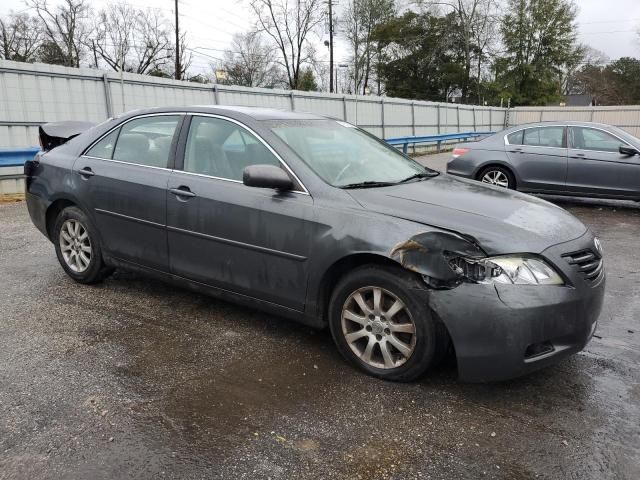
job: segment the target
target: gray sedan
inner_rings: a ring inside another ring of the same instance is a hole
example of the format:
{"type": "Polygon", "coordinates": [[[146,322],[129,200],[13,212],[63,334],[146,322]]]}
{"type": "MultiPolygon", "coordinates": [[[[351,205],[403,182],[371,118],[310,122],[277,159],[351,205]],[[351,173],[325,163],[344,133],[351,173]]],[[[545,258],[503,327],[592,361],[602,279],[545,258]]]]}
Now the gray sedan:
{"type": "Polygon", "coordinates": [[[619,128],[603,124],[563,121],[525,124],[510,128],[476,142],[460,144],[454,149],[452,157],[447,166],[448,173],[503,187],[534,193],[640,200],[640,140],[619,128]]]}
{"type": "Polygon", "coordinates": [[[78,134],[86,125],[46,125],[41,131],[41,143],[47,151],[26,164],[28,209],[35,226],[52,241],[62,269],[77,283],[96,283],[106,278],[115,268],[131,270],[321,328],[328,327],[343,357],[368,373],[389,380],[407,381],[419,376],[449,350],[454,351],[462,379],[484,381],[511,378],[554,363],[582,349],[593,335],[604,295],[605,271],[600,243],[582,223],[562,209],[538,198],[430,171],[354,125],[314,115],[256,108],[219,106],[157,109],[128,113],[78,134]]]}

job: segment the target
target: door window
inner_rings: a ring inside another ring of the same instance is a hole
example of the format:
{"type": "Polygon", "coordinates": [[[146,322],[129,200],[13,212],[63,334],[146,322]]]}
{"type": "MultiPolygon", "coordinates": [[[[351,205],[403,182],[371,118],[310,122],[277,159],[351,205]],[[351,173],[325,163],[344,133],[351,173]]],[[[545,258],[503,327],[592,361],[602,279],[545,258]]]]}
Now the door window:
{"type": "Polygon", "coordinates": [[[523,145],[544,147],[561,148],[565,148],[564,135],[564,127],[560,126],[555,126],[551,127],[539,127],[526,129],[524,132],[523,141],[523,145]]]}
{"type": "Polygon", "coordinates": [[[244,167],[261,164],[280,166],[280,162],[271,151],[252,134],[242,127],[232,122],[218,118],[194,116],[190,125],[185,154],[184,171],[213,176],[219,178],[242,181],[244,167]]]}
{"type": "Polygon", "coordinates": [[[572,147],[577,149],[610,152],[618,152],[620,146],[625,144],[620,139],[604,131],[585,127],[570,127],[570,131],[572,147]]]}
{"type": "Polygon", "coordinates": [[[169,116],[153,116],[140,118],[127,122],[121,127],[113,155],[114,160],[148,166],[167,168],[170,154],[171,145],[180,117],[173,115],[169,116]]]}

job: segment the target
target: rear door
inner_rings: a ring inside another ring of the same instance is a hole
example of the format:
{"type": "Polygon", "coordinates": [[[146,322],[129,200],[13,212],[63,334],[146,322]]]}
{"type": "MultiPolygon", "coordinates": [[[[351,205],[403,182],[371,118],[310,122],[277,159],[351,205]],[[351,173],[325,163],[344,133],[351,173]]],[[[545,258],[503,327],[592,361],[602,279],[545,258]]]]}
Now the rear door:
{"type": "Polygon", "coordinates": [[[91,147],[75,162],[74,167],[80,197],[90,210],[98,228],[105,251],[118,258],[159,270],[168,270],[168,257],[166,227],[166,189],[174,158],[176,136],[183,116],[162,114],[135,117],[109,133],[91,147]]]}
{"type": "Polygon", "coordinates": [[[507,155],[519,177],[518,187],[531,190],[560,191],[565,189],[567,170],[567,160],[566,127],[561,125],[533,127],[510,133],[505,140],[505,147],[507,155]]]}
{"type": "Polygon", "coordinates": [[[618,150],[621,145],[629,145],[614,134],[597,128],[572,126],[569,129],[569,143],[570,141],[567,187],[568,191],[585,194],[638,198],[640,190],[640,158],[636,156],[621,155],[618,150]]]}
{"type": "Polygon", "coordinates": [[[170,177],[167,200],[168,215],[167,222],[171,272],[182,277],[298,310],[304,310],[308,272],[308,258],[315,230],[312,198],[299,182],[296,191],[285,192],[245,186],[242,181],[242,170],[249,165],[262,164],[275,165],[288,170],[274,152],[257,136],[237,121],[217,116],[193,115],[185,142],[184,157],[170,177]]]}

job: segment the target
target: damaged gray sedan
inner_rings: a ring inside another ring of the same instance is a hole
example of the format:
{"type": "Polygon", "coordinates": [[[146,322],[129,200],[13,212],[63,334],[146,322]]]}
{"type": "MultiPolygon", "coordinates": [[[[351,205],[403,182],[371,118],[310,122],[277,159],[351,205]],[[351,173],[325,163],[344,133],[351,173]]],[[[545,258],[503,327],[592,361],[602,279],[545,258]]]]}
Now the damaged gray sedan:
{"type": "Polygon", "coordinates": [[[27,163],[27,205],[34,224],[53,242],[60,265],[71,278],[80,283],[100,282],[116,268],[129,269],[319,328],[329,327],[339,351],[350,362],[371,374],[388,380],[411,381],[424,373],[447,351],[455,352],[460,378],[471,381],[494,381],[515,377],[556,362],[583,349],[593,334],[603,301],[605,277],[601,244],[581,222],[559,207],[526,195],[428,170],[366,132],[347,123],[314,115],[244,107],[189,107],[130,112],[80,133],[78,124],[41,129],[41,143],[51,148],[27,163]]]}

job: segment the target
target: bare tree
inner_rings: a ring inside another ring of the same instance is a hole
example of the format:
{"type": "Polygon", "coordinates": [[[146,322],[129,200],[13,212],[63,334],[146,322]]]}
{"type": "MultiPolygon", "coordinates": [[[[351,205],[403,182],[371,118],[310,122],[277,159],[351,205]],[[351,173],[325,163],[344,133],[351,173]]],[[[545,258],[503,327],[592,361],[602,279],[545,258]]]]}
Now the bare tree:
{"type": "Polygon", "coordinates": [[[43,26],[46,44],[49,49],[57,51],[60,58],[60,63],[66,66],[78,67],[86,51],[86,47],[90,33],[90,8],[87,0],[63,0],[55,6],[50,5],[48,0],[26,0],[26,4],[34,10],[41,21],[43,26]]]}
{"type": "Polygon", "coordinates": [[[351,73],[355,92],[365,92],[371,76],[373,63],[377,57],[378,49],[373,37],[375,29],[391,18],[395,13],[394,0],[351,0],[347,6],[344,15],[345,35],[351,50],[352,71],[351,73]]]}
{"type": "Polygon", "coordinates": [[[121,70],[141,74],[159,70],[171,60],[170,26],[159,10],[153,9],[139,10],[125,3],[109,5],[106,9],[100,11],[97,17],[95,27],[95,39],[91,39],[89,46],[94,49],[96,54],[110,67],[117,71],[121,70]]]}
{"type": "Polygon", "coordinates": [[[308,49],[308,38],[310,34],[322,21],[322,0],[250,0],[250,5],[257,19],[256,24],[256,31],[263,32],[273,41],[281,56],[279,62],[285,70],[289,87],[293,89],[298,87],[303,66],[310,64],[312,59],[308,49]]]}
{"type": "Polygon", "coordinates": [[[282,74],[275,61],[276,56],[272,48],[264,43],[260,32],[251,32],[242,34],[237,34],[233,36],[230,50],[226,51],[220,66],[227,73],[227,81],[234,85],[253,87],[272,87],[283,82],[282,74]]]}
{"type": "Polygon", "coordinates": [[[38,19],[25,13],[11,13],[4,18],[0,18],[0,58],[23,62],[32,62],[36,60],[38,51],[43,37],[41,26],[38,19]]]}

